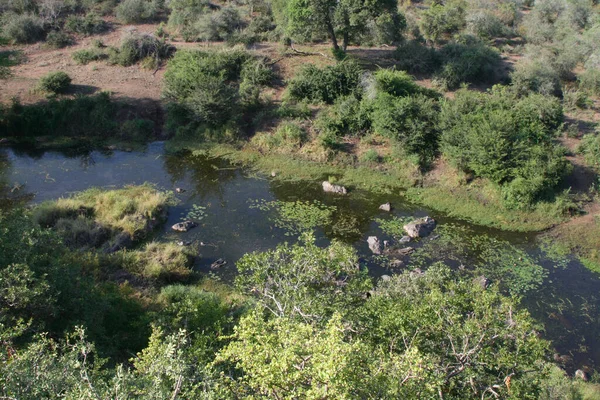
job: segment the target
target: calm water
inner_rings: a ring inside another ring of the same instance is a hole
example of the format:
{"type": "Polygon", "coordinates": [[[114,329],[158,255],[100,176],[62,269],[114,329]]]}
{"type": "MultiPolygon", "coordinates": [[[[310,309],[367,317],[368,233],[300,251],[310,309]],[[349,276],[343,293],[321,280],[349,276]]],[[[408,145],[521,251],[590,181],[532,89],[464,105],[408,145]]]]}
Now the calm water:
{"type": "MultiPolygon", "coordinates": [[[[272,248],[282,241],[294,241],[282,230],[275,227],[267,212],[249,206],[252,200],[318,200],[325,204],[338,207],[333,218],[336,229],[328,228],[317,232],[318,242],[325,245],[333,238],[341,239],[355,246],[365,261],[369,263],[371,273],[376,276],[393,272],[372,263],[366,240],[371,235],[384,236],[373,219],[395,216],[432,216],[442,224],[468,224],[447,218],[434,212],[406,203],[401,197],[354,191],[347,196],[331,196],[323,193],[319,182],[282,182],[254,175],[246,171],[232,167],[222,160],[169,154],[165,154],[163,143],[152,143],[144,152],[93,152],[69,155],[56,152],[33,153],[0,147],[0,207],[9,207],[14,199],[23,199],[34,203],[57,198],[92,187],[117,188],[126,185],[149,182],[164,190],[185,189],[184,193],[174,195],[180,200],[178,205],[170,208],[168,220],[158,240],[191,240],[199,255],[196,268],[202,271],[210,271],[209,265],[218,258],[223,258],[229,262],[217,272],[225,279],[230,279],[235,273],[235,261],[248,252],[272,248]],[[195,206],[203,207],[204,217],[198,227],[184,234],[171,232],[170,226],[182,220],[195,206]],[[378,209],[379,205],[388,201],[394,205],[391,215],[378,209]]],[[[600,279],[573,260],[561,266],[543,256],[535,244],[535,235],[509,233],[478,227],[470,227],[475,234],[484,234],[508,241],[539,257],[543,266],[548,269],[549,275],[541,288],[528,295],[525,302],[531,313],[544,324],[547,337],[551,339],[560,354],[573,357],[573,366],[595,366],[600,364],[600,279]]]]}

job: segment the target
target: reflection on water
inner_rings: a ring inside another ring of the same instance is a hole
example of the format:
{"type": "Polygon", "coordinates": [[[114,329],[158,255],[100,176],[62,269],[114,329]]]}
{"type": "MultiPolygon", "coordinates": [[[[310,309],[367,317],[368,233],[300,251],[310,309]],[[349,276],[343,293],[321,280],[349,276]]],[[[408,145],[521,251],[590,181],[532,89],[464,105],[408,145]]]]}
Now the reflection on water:
{"type": "Polygon", "coordinates": [[[324,194],[318,182],[281,182],[249,175],[245,171],[232,167],[223,160],[194,157],[188,154],[165,154],[162,142],[152,143],[144,152],[90,152],[69,154],[0,149],[0,209],[11,206],[15,200],[22,199],[38,202],[53,199],[92,187],[112,188],[149,182],[164,190],[185,189],[183,193],[174,194],[181,202],[170,209],[168,220],[157,240],[189,240],[199,253],[196,269],[210,272],[210,264],[220,257],[229,262],[217,271],[226,280],[235,275],[235,261],[245,253],[273,248],[280,242],[294,240],[274,225],[265,211],[250,207],[250,200],[319,201],[337,209],[332,217],[333,223],[317,232],[319,244],[326,244],[334,237],[356,246],[374,276],[392,272],[372,262],[366,241],[369,235],[384,236],[373,219],[397,216],[433,216],[442,224],[452,223],[467,227],[470,236],[483,234],[507,241],[540,258],[549,274],[541,288],[527,295],[525,303],[535,317],[544,323],[547,336],[552,339],[560,354],[571,356],[575,365],[600,363],[600,315],[600,279],[579,264],[572,261],[560,266],[543,256],[534,243],[535,235],[510,233],[469,225],[407,203],[400,197],[356,191],[347,196],[333,196],[324,194]],[[184,218],[195,207],[203,207],[203,216],[197,227],[184,234],[171,231],[170,226],[184,218]],[[395,206],[392,213],[380,212],[379,205],[389,201],[395,206]]]}

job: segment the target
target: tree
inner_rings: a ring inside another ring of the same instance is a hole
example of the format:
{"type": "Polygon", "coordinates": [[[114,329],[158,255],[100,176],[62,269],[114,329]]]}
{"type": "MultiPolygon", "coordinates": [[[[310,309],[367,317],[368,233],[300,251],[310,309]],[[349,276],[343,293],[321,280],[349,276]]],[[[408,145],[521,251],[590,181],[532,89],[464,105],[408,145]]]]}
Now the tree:
{"type": "Polygon", "coordinates": [[[391,40],[397,40],[405,26],[405,19],[398,13],[397,2],[388,0],[292,0],[288,2],[279,1],[274,3],[275,8],[279,7],[284,10],[274,13],[281,16],[279,23],[284,24],[286,33],[292,37],[302,40],[306,40],[316,37],[328,37],[332,44],[334,50],[340,50],[339,39],[342,39],[342,50],[345,51],[350,42],[358,40],[375,24],[375,29],[388,30],[391,24],[393,34],[391,40]]]}

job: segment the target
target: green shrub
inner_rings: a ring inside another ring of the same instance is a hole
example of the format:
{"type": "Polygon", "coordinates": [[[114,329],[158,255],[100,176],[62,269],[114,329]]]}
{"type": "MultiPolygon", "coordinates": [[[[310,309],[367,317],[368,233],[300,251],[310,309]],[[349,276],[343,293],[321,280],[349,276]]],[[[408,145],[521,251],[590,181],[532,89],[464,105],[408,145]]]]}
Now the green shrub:
{"type": "Polygon", "coordinates": [[[547,95],[551,95],[560,96],[562,92],[560,84],[560,75],[550,64],[537,61],[525,61],[517,64],[514,71],[511,74],[512,85],[518,93],[524,94],[532,92],[547,95]]]}
{"type": "Polygon", "coordinates": [[[582,137],[582,141],[578,149],[579,153],[584,155],[587,164],[598,170],[600,169],[600,134],[588,134],[582,137]]]}
{"type": "Polygon", "coordinates": [[[20,139],[25,139],[40,136],[60,136],[87,137],[91,139],[96,139],[109,137],[115,133],[118,124],[115,118],[117,108],[106,92],[98,95],[56,100],[52,99],[47,103],[24,105],[15,102],[10,105],[0,105],[0,135],[20,139]]]}
{"type": "Polygon", "coordinates": [[[433,42],[437,42],[446,35],[450,35],[457,32],[465,26],[465,3],[461,1],[450,1],[444,4],[446,5],[434,4],[421,14],[420,28],[423,35],[426,39],[433,42]]]}
{"type": "Polygon", "coordinates": [[[267,133],[257,134],[252,140],[252,144],[259,149],[269,151],[281,151],[285,153],[299,149],[306,140],[306,134],[305,130],[294,122],[284,121],[279,125],[274,133],[267,133]]]}
{"type": "Polygon", "coordinates": [[[33,15],[24,14],[22,15],[12,14],[6,13],[2,19],[3,27],[2,31],[4,36],[13,43],[18,44],[22,44],[33,43],[42,40],[44,37],[43,21],[39,18],[33,15]]]}
{"type": "Polygon", "coordinates": [[[72,58],[76,63],[81,65],[85,65],[93,61],[97,61],[102,60],[108,58],[108,54],[100,49],[96,48],[92,48],[88,49],[83,49],[72,53],[72,58]]]}
{"type": "Polygon", "coordinates": [[[486,10],[478,10],[470,13],[467,17],[467,31],[477,37],[487,39],[506,36],[510,33],[507,27],[503,23],[498,16],[491,12],[486,10]]]}
{"type": "Polygon", "coordinates": [[[386,93],[398,97],[403,97],[417,94],[421,94],[426,96],[435,98],[440,97],[440,94],[432,90],[427,89],[416,84],[414,78],[403,71],[399,71],[388,69],[378,69],[374,75],[375,89],[377,93],[386,93]]]}
{"type": "Polygon", "coordinates": [[[167,243],[149,242],[143,249],[135,251],[129,251],[122,255],[123,259],[123,266],[125,270],[147,279],[159,281],[163,283],[184,282],[188,280],[192,273],[191,266],[191,262],[192,258],[185,247],[176,245],[175,243],[167,243]]]}
{"type": "Polygon", "coordinates": [[[39,81],[37,87],[40,90],[44,92],[55,94],[65,93],[69,88],[71,83],[71,79],[68,74],[62,71],[58,71],[54,72],[51,72],[42,77],[39,81]]]}
{"type": "Polygon", "coordinates": [[[156,1],[140,0],[123,0],[115,9],[117,19],[125,23],[140,23],[154,19],[158,11],[156,1]]]}
{"type": "Polygon", "coordinates": [[[536,94],[520,98],[513,92],[504,87],[497,87],[485,94],[462,90],[458,92],[454,101],[444,101],[440,116],[441,148],[444,155],[463,171],[472,172],[475,176],[489,179],[501,186],[506,205],[513,208],[526,208],[539,200],[548,197],[569,169],[569,164],[564,155],[564,149],[555,143],[555,137],[562,120],[562,109],[557,99],[536,94]]]}
{"type": "Polygon", "coordinates": [[[315,125],[322,135],[334,137],[351,136],[362,136],[371,129],[371,113],[370,102],[363,102],[353,95],[338,98],[332,106],[320,112],[316,121],[315,125]]]}
{"type": "Polygon", "coordinates": [[[437,127],[437,121],[439,110],[436,101],[423,95],[396,97],[386,93],[379,93],[373,103],[372,122],[373,131],[384,136],[395,140],[401,144],[403,149],[407,154],[417,156],[420,167],[425,168],[432,162],[437,153],[439,133],[437,127]]]}
{"type": "Polygon", "coordinates": [[[375,149],[370,149],[363,153],[361,157],[361,161],[367,163],[376,163],[380,161],[380,157],[378,153],[375,149]]]}
{"type": "Polygon", "coordinates": [[[425,46],[417,40],[413,40],[400,44],[393,55],[396,61],[396,67],[401,70],[405,70],[412,73],[431,73],[439,68],[440,62],[438,54],[434,48],[425,46]]]}
{"type": "Polygon", "coordinates": [[[208,0],[172,0],[168,2],[168,7],[170,10],[168,25],[180,32],[186,41],[191,41],[195,40],[194,33],[190,28],[193,23],[195,22],[210,9],[210,4],[208,0]]]}
{"type": "Polygon", "coordinates": [[[62,31],[51,31],[46,38],[46,43],[49,47],[58,49],[59,48],[63,48],[74,44],[74,40],[71,36],[66,33],[62,31]]]}
{"type": "Polygon", "coordinates": [[[175,50],[173,46],[169,45],[163,40],[158,39],[152,35],[148,34],[130,33],[123,38],[119,48],[111,48],[109,51],[109,63],[125,66],[130,66],[148,57],[154,58],[158,64],[171,57],[175,50]]]}
{"type": "MultiPolygon", "coordinates": [[[[168,65],[164,80],[164,96],[170,101],[175,104],[171,106],[169,114],[171,118],[168,122],[170,127],[175,127],[175,120],[179,124],[194,126],[198,129],[210,129],[221,128],[230,123],[235,123],[243,106],[253,106],[257,105],[260,88],[271,80],[272,74],[262,60],[255,58],[249,53],[238,48],[228,50],[204,51],[178,51],[168,65]]],[[[184,128],[178,127],[179,132],[184,128]]]]}
{"type": "Polygon", "coordinates": [[[580,74],[578,78],[579,87],[583,90],[592,95],[596,96],[600,96],[600,70],[596,69],[588,69],[580,74]]]}
{"type": "Polygon", "coordinates": [[[361,90],[360,81],[363,71],[357,63],[350,61],[344,61],[332,66],[328,66],[321,69],[312,64],[309,64],[302,68],[288,83],[288,93],[291,98],[297,100],[315,103],[323,102],[331,105],[338,97],[345,96],[352,94],[360,94],[361,90]]]}
{"type": "Polygon", "coordinates": [[[93,35],[102,33],[108,30],[108,25],[101,17],[94,13],[89,13],[84,17],[75,15],[71,15],[67,17],[66,21],[64,26],[67,31],[83,35],[93,35]]]}
{"type": "Polygon", "coordinates": [[[440,59],[443,66],[434,79],[443,87],[449,89],[454,89],[460,86],[461,83],[473,83],[484,82],[493,79],[495,74],[494,72],[495,68],[500,62],[500,56],[495,50],[487,46],[482,42],[475,38],[466,36],[453,43],[444,46],[439,52],[440,59]]]}
{"type": "Polygon", "coordinates": [[[119,136],[127,140],[131,140],[143,142],[148,140],[148,138],[153,137],[154,129],[154,122],[147,119],[135,118],[126,121],[121,124],[119,131],[119,136]]]}
{"type": "Polygon", "coordinates": [[[236,8],[226,7],[220,10],[207,14],[202,15],[191,27],[190,31],[195,32],[195,40],[202,41],[214,41],[229,40],[233,38],[234,34],[243,28],[243,22],[236,8]]]}

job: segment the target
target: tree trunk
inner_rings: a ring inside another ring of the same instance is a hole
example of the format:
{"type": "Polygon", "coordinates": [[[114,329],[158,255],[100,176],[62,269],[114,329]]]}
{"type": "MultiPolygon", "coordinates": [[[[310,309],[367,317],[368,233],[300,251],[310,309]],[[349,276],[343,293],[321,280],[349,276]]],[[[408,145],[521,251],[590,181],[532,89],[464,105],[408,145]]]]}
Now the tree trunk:
{"type": "Polygon", "coordinates": [[[334,50],[339,50],[339,47],[335,33],[332,23],[329,21],[328,20],[327,25],[328,34],[332,43],[334,50]]]}
{"type": "Polygon", "coordinates": [[[349,35],[347,31],[345,31],[343,35],[343,41],[342,48],[345,53],[348,45],[349,39],[349,35]]]}

